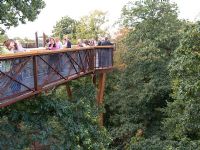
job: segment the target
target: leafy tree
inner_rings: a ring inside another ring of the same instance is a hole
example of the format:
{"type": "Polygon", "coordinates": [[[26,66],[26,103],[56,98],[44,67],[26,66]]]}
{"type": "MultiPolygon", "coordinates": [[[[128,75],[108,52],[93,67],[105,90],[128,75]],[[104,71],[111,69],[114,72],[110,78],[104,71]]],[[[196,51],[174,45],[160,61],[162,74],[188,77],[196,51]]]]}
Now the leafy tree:
{"type": "Polygon", "coordinates": [[[66,96],[66,91],[62,87],[55,91],[48,93],[48,95],[42,95],[38,97],[31,100],[26,100],[0,110],[0,149],[24,149],[29,148],[34,142],[39,143],[51,149],[103,149],[107,148],[111,140],[106,130],[98,125],[98,109],[95,103],[96,103],[94,87],[86,81],[88,79],[82,79],[72,84],[73,90],[73,99],[69,101],[66,96]],[[80,89],[76,89],[77,86],[80,89]]]}
{"type": "Polygon", "coordinates": [[[53,31],[51,32],[53,32],[53,36],[57,36],[61,38],[61,40],[64,36],[65,35],[69,35],[74,39],[76,39],[76,21],[73,19],[67,16],[63,17],[62,17],[60,21],[58,21],[54,27],[53,31]]]}
{"type": "Polygon", "coordinates": [[[116,44],[116,50],[118,50],[114,52],[115,56],[114,54],[114,65],[118,67],[122,67],[123,69],[124,65],[123,58],[126,51],[127,53],[127,45],[125,44],[125,40],[129,31],[127,28],[122,28],[124,29],[120,29],[116,34],[116,39],[115,37],[114,41],[116,44]]]}
{"type": "Polygon", "coordinates": [[[106,21],[106,13],[98,10],[96,10],[92,12],[87,16],[83,16],[80,20],[77,25],[77,37],[83,39],[89,39],[93,38],[97,40],[99,36],[105,35],[107,30],[103,29],[103,25],[105,25],[106,21]]]}
{"type": "Polygon", "coordinates": [[[134,4],[133,2],[123,7],[122,17],[121,18],[121,22],[123,22],[123,25],[133,30],[129,35],[127,43],[132,47],[132,45],[138,45],[138,42],[141,42],[145,40],[150,40],[154,42],[158,47],[170,54],[177,46],[177,37],[180,37],[176,30],[180,29],[180,22],[177,18],[177,8],[176,4],[172,4],[168,2],[163,1],[159,2],[160,1],[154,1],[154,2],[147,0],[143,0],[145,1],[136,1],[134,4]],[[131,40],[134,35],[135,40],[131,40]],[[139,29],[140,30],[135,30],[135,29],[139,29]]]}
{"type": "Polygon", "coordinates": [[[19,23],[20,22],[24,24],[25,23],[28,21],[34,21],[41,10],[42,9],[46,6],[45,5],[44,1],[40,0],[1,0],[0,3],[0,31],[5,31],[2,29],[8,28],[12,26],[17,26],[19,23]]]}
{"type": "Polygon", "coordinates": [[[110,118],[110,122],[111,132],[114,138],[114,146],[119,145],[118,149],[124,147],[126,142],[130,141],[131,137],[136,136],[137,131],[142,131],[144,137],[147,138],[152,135],[152,133],[160,135],[161,122],[163,115],[159,108],[166,107],[166,101],[171,99],[170,96],[171,90],[169,74],[167,67],[171,58],[171,54],[179,44],[179,38],[180,40],[179,32],[182,23],[177,19],[177,8],[175,4],[163,1],[153,1],[145,0],[143,1],[137,1],[134,3],[129,3],[124,7],[121,20],[124,26],[128,27],[131,30],[126,38],[126,44],[128,48],[125,59],[126,68],[121,76],[121,79],[117,90],[110,95],[110,99],[108,103],[110,107],[109,110],[112,111],[110,118]]]}
{"type": "Polygon", "coordinates": [[[163,122],[165,131],[169,139],[178,140],[182,140],[180,139],[186,138],[190,140],[200,140],[200,116],[199,112],[200,106],[200,100],[199,96],[200,86],[199,75],[200,67],[199,65],[200,61],[200,57],[199,53],[200,49],[200,23],[195,23],[197,24],[190,23],[185,29],[182,36],[181,44],[174,53],[174,57],[170,64],[170,74],[172,79],[173,95],[172,95],[175,100],[173,102],[169,102],[166,110],[165,110],[167,117],[163,122]]]}

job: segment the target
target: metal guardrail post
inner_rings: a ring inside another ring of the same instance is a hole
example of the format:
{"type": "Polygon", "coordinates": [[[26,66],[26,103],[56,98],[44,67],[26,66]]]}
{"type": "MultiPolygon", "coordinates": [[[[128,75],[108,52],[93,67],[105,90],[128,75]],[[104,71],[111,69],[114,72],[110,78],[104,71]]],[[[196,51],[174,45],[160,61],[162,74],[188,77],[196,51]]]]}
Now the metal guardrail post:
{"type": "Polygon", "coordinates": [[[34,87],[35,91],[38,91],[39,90],[38,83],[38,71],[37,60],[37,56],[33,56],[33,68],[34,82],[34,87]]]}

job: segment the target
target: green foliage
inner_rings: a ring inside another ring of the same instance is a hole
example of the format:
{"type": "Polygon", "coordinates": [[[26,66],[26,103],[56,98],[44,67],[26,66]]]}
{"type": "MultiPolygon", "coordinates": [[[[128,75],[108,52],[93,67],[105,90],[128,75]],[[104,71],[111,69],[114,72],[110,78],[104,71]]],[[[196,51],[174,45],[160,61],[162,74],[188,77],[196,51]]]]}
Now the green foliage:
{"type": "Polygon", "coordinates": [[[2,42],[2,45],[4,41],[8,39],[8,36],[5,34],[0,34],[0,46],[2,42]]]}
{"type": "MultiPolygon", "coordinates": [[[[139,129],[146,130],[152,130],[147,128],[151,127],[150,126],[158,124],[161,116],[160,112],[156,109],[165,106],[166,99],[169,99],[170,86],[169,85],[169,79],[167,75],[166,65],[166,61],[163,57],[159,56],[159,50],[152,45],[151,44],[152,48],[148,43],[145,47],[148,45],[148,49],[143,47],[137,49],[140,51],[140,55],[133,55],[133,52],[128,53],[127,62],[129,61],[128,65],[121,77],[121,81],[116,92],[113,92],[110,97],[110,108],[113,112],[113,116],[110,116],[113,128],[112,132],[113,136],[121,141],[126,140],[133,136],[135,131],[139,129]],[[149,57],[147,51],[151,53],[149,57]]],[[[156,128],[153,133],[158,132],[156,128]]]]}
{"type": "Polygon", "coordinates": [[[25,149],[30,147],[33,142],[38,142],[43,145],[45,145],[51,149],[105,149],[108,145],[111,140],[108,135],[107,131],[102,127],[98,126],[98,114],[99,112],[97,107],[95,104],[95,88],[91,85],[81,80],[82,87],[79,83],[72,84],[75,90],[75,95],[71,101],[67,100],[66,95],[63,93],[67,91],[62,87],[56,91],[48,93],[47,95],[42,95],[32,99],[23,101],[2,109],[0,111],[1,116],[0,121],[0,149],[25,149]],[[77,86],[80,89],[76,89],[77,86]]]}
{"type": "Polygon", "coordinates": [[[92,12],[87,16],[83,16],[80,20],[77,25],[77,38],[86,39],[92,39],[92,38],[97,40],[99,38],[97,37],[104,36],[106,33],[106,29],[103,29],[103,25],[105,25],[106,21],[106,13],[101,11],[96,10],[92,12]]]}
{"type": "Polygon", "coordinates": [[[128,27],[134,31],[130,32],[129,36],[127,39],[127,45],[130,45],[130,48],[132,48],[132,45],[137,45],[146,40],[148,40],[153,41],[153,42],[156,46],[157,47],[169,54],[177,47],[177,42],[179,39],[179,35],[177,31],[181,29],[181,22],[178,20],[177,15],[177,7],[175,4],[171,4],[167,2],[159,2],[146,0],[144,1],[136,1],[135,3],[131,3],[127,5],[124,7],[121,20],[122,20],[124,26],[128,27]],[[131,23],[128,22],[131,21],[131,23]]]}
{"type": "Polygon", "coordinates": [[[77,21],[67,16],[63,17],[61,20],[56,23],[56,27],[55,25],[53,31],[53,36],[58,36],[62,39],[65,35],[69,36],[72,40],[73,41],[74,41],[80,38],[81,39],[98,39],[98,37],[103,36],[108,33],[106,30],[105,24],[107,20],[106,19],[106,13],[98,10],[96,10],[92,12],[87,16],[83,16],[79,21],[77,21]]]}
{"type": "Polygon", "coordinates": [[[76,21],[73,19],[67,16],[63,17],[62,17],[60,21],[58,21],[54,27],[53,31],[51,32],[53,32],[53,36],[56,36],[61,38],[61,39],[66,35],[70,36],[72,39],[76,39],[76,21]]]}
{"type": "Polygon", "coordinates": [[[131,143],[127,148],[129,150],[162,150],[190,150],[199,149],[200,145],[200,141],[190,141],[186,139],[181,140],[181,141],[163,140],[158,137],[154,136],[148,139],[142,139],[132,138],[131,143]]]}
{"type": "Polygon", "coordinates": [[[159,135],[161,131],[161,121],[163,117],[163,113],[159,110],[166,106],[166,101],[170,101],[170,96],[171,90],[168,66],[172,53],[179,44],[180,37],[179,32],[182,24],[177,17],[177,6],[168,2],[163,2],[144,0],[146,1],[138,1],[134,3],[129,3],[123,11],[122,19],[123,25],[129,27],[130,31],[125,40],[128,50],[124,61],[127,66],[126,68],[120,77],[120,81],[115,91],[110,95],[109,102],[111,114],[110,119],[111,132],[114,138],[114,146],[118,145],[119,149],[124,147],[137,132],[140,129],[143,133],[145,138],[152,136],[152,132],[155,135],[159,135]],[[126,22],[128,17],[130,22],[126,22]]]}
{"type": "Polygon", "coordinates": [[[105,91],[104,95],[106,96],[104,96],[105,102],[105,106],[106,112],[104,116],[105,125],[107,128],[111,128],[112,127],[111,118],[112,116],[113,118],[113,113],[114,113],[116,112],[112,112],[111,109],[114,105],[115,106],[110,100],[111,97],[113,92],[117,92],[119,87],[120,77],[121,70],[120,70],[117,68],[116,68],[111,72],[113,73],[109,73],[106,78],[105,91]]]}
{"type": "Polygon", "coordinates": [[[174,52],[174,57],[169,67],[172,80],[173,91],[173,95],[172,95],[175,100],[173,102],[169,103],[167,109],[165,110],[167,117],[163,123],[166,131],[169,138],[179,140],[183,138],[188,138],[192,140],[196,139],[199,140],[200,138],[200,114],[199,116],[200,104],[199,94],[200,88],[199,74],[200,68],[199,64],[200,62],[200,57],[199,53],[200,49],[200,23],[195,24],[190,24],[185,28],[179,48],[174,52]]]}
{"type": "Polygon", "coordinates": [[[34,21],[41,10],[42,9],[46,6],[45,5],[44,1],[40,0],[1,0],[0,5],[0,22],[1,26],[0,27],[0,31],[3,31],[3,28],[8,28],[12,26],[16,26],[20,23],[18,22],[25,23],[28,21],[34,21]]]}
{"type": "Polygon", "coordinates": [[[114,53],[114,64],[116,67],[120,67],[123,68],[124,66],[123,58],[125,53],[126,51],[127,53],[127,46],[124,41],[125,41],[126,38],[129,31],[128,29],[124,28],[125,29],[121,29],[117,34],[117,36],[114,41],[116,44],[116,51],[114,53]]]}

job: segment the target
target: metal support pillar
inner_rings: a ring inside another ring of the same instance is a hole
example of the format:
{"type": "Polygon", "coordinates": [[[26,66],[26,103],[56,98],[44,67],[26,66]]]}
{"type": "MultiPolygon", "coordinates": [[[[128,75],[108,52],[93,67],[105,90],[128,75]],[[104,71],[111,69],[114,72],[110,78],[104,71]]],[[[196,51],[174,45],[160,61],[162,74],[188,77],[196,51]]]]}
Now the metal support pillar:
{"type": "MultiPolygon", "coordinates": [[[[97,104],[98,106],[102,105],[103,101],[104,91],[105,87],[106,73],[100,73],[99,76],[98,88],[97,97],[97,104]]],[[[99,122],[100,126],[103,126],[103,114],[102,112],[99,116],[99,122]]]]}

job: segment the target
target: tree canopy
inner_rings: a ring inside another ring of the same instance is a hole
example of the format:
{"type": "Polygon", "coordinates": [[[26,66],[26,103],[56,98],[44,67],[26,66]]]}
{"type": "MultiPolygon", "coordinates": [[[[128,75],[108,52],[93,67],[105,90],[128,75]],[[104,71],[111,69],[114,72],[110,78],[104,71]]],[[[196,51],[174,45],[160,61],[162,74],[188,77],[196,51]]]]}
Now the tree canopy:
{"type": "Polygon", "coordinates": [[[114,137],[115,144],[121,146],[130,140],[130,137],[135,137],[138,131],[141,131],[141,136],[146,136],[144,137],[152,136],[152,132],[155,134],[159,134],[161,126],[161,122],[163,114],[159,109],[166,106],[166,101],[170,101],[171,97],[170,96],[171,90],[169,73],[168,68],[169,61],[171,60],[171,56],[174,50],[178,47],[180,38],[179,31],[181,27],[181,23],[178,18],[176,5],[166,2],[162,2],[145,0],[127,4],[123,10],[121,21],[124,27],[128,27],[130,31],[124,40],[128,49],[126,53],[124,61],[127,66],[121,76],[121,80],[116,89],[107,100],[110,107],[109,109],[110,113],[110,124],[112,133],[114,137]]]}
{"type": "Polygon", "coordinates": [[[200,140],[200,118],[199,114],[200,104],[199,92],[200,88],[199,74],[200,68],[200,54],[199,56],[200,48],[200,22],[195,24],[188,24],[185,28],[182,35],[181,43],[174,53],[174,56],[171,62],[169,67],[172,80],[173,95],[174,101],[170,103],[168,103],[168,107],[165,111],[167,115],[167,117],[164,122],[164,127],[168,134],[170,139],[176,139],[180,140],[186,138],[192,140],[200,140]]]}
{"type": "Polygon", "coordinates": [[[95,91],[93,86],[91,82],[85,82],[89,80],[83,78],[79,80],[72,83],[72,87],[75,87],[73,99],[71,101],[67,98],[65,88],[61,87],[55,91],[49,92],[47,95],[43,94],[35,98],[20,102],[8,107],[0,109],[0,149],[30,149],[33,142],[37,142],[47,147],[43,149],[86,149],[90,150],[97,149],[107,149],[111,139],[108,133],[105,128],[98,125],[98,112],[100,111],[95,104],[95,91]]]}
{"type": "Polygon", "coordinates": [[[66,35],[70,37],[73,41],[79,39],[96,39],[96,40],[101,36],[103,36],[109,33],[106,31],[106,27],[105,25],[107,20],[106,19],[106,13],[98,10],[94,10],[96,11],[92,11],[89,15],[81,17],[80,20],[75,20],[67,16],[63,17],[62,18],[62,19],[58,21],[54,27],[53,32],[53,36],[57,36],[61,38],[61,39],[66,35]]]}
{"type": "MultiPolygon", "coordinates": [[[[120,69],[116,67],[107,77],[105,93],[105,113],[104,117],[105,126],[111,134],[112,139],[104,128],[98,127],[98,114],[103,111],[102,107],[95,106],[95,92],[96,86],[92,85],[89,78],[83,78],[67,83],[72,87],[73,95],[72,99],[68,100],[65,89],[61,87],[51,93],[46,94],[36,97],[29,101],[23,101],[0,110],[0,149],[11,148],[16,148],[16,143],[18,149],[29,148],[32,142],[38,142],[53,149],[108,149],[171,150],[200,149],[200,116],[199,112],[200,108],[200,83],[199,79],[200,73],[200,22],[189,22],[178,19],[178,10],[177,5],[166,0],[139,0],[131,2],[124,6],[120,20],[122,28],[115,40],[117,51],[114,59],[116,66],[120,66],[120,69]]],[[[90,15],[82,17],[78,22],[67,16],[63,17],[56,25],[53,32],[55,36],[61,36],[73,34],[74,38],[96,38],[107,33],[104,28],[106,22],[105,13],[98,11],[94,11],[90,15]]],[[[98,77],[98,74],[92,77],[98,77]]]]}
{"type": "Polygon", "coordinates": [[[89,39],[93,38],[97,40],[98,38],[98,37],[102,36],[106,34],[106,30],[104,28],[103,30],[103,25],[105,25],[106,21],[106,13],[98,10],[96,10],[92,12],[87,16],[83,16],[79,21],[77,25],[77,37],[80,38],[85,39],[89,39]]]}
{"type": "Polygon", "coordinates": [[[63,36],[68,35],[72,37],[74,40],[76,37],[76,21],[73,19],[67,16],[64,17],[62,17],[61,20],[58,21],[54,27],[53,31],[51,32],[53,32],[53,36],[57,36],[61,38],[62,40],[63,36]]]}
{"type": "Polygon", "coordinates": [[[45,4],[43,0],[1,0],[0,3],[0,29],[2,33],[6,28],[8,28],[12,26],[16,26],[20,23],[25,23],[28,21],[34,21],[40,12],[45,6],[45,4]]]}

